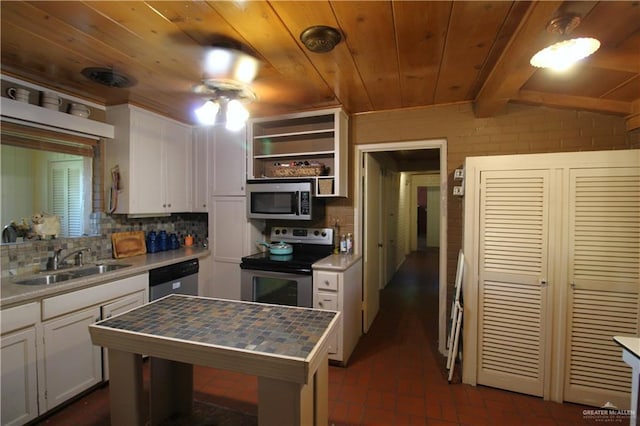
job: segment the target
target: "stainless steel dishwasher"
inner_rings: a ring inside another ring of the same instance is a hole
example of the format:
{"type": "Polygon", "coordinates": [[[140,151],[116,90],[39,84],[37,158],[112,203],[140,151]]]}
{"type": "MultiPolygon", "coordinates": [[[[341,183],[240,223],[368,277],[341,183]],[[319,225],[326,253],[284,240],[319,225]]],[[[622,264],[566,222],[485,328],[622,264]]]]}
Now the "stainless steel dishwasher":
{"type": "Polygon", "coordinates": [[[149,297],[150,301],[156,300],[165,296],[172,294],[198,295],[198,279],[199,263],[198,259],[194,259],[185,261],[162,267],[149,270],[149,297]]]}

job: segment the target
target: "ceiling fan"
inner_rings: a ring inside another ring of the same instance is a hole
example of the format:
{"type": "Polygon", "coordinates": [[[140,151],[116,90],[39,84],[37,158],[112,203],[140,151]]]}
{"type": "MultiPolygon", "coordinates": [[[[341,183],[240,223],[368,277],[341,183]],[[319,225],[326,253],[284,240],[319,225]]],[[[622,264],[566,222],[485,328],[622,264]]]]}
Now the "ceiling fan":
{"type": "Polygon", "coordinates": [[[251,84],[256,76],[260,65],[259,59],[237,49],[225,47],[214,47],[207,52],[204,65],[204,75],[201,83],[192,87],[193,92],[204,96],[208,100],[202,106],[195,111],[197,118],[204,124],[215,124],[218,120],[218,114],[222,113],[228,130],[240,130],[249,116],[244,104],[256,101],[256,95],[251,89],[251,84]]]}

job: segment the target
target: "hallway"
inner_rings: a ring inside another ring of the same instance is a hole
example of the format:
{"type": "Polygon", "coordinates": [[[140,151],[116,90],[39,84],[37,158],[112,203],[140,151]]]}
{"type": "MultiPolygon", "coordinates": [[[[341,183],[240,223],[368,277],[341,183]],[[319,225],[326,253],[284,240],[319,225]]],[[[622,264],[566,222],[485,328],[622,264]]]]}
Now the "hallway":
{"type": "MultiPolygon", "coordinates": [[[[591,424],[582,415],[583,406],[548,402],[537,398],[480,386],[476,387],[459,384],[448,384],[444,366],[446,359],[437,352],[437,265],[438,259],[437,248],[412,253],[387,287],[382,291],[380,311],[369,333],[362,337],[346,368],[331,366],[329,370],[329,398],[330,426],[359,425],[558,425],[572,425],[591,424]]],[[[196,418],[171,423],[171,425],[256,425],[256,382],[255,377],[195,366],[194,375],[196,418]],[[232,411],[220,409],[224,406],[232,411]]],[[[49,425],[109,425],[108,385],[87,395],[43,422],[49,425]]]]}

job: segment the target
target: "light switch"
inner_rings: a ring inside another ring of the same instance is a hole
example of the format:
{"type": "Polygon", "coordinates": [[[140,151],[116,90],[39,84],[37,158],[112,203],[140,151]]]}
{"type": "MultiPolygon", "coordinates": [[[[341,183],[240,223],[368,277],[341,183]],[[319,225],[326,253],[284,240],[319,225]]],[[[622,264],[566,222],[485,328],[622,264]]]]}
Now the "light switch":
{"type": "Polygon", "coordinates": [[[464,191],[463,186],[454,186],[453,189],[453,195],[458,196],[462,196],[464,195],[464,191]]]}
{"type": "Polygon", "coordinates": [[[464,169],[455,169],[454,174],[454,180],[463,180],[464,178],[464,169]]]}

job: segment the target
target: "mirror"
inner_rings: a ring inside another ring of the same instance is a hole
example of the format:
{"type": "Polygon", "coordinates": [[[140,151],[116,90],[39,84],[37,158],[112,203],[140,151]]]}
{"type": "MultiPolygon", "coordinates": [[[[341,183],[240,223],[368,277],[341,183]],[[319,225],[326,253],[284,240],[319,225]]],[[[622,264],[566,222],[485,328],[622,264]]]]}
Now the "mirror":
{"type": "MultiPolygon", "coordinates": [[[[2,201],[0,215],[0,224],[2,228],[14,221],[19,224],[25,221],[27,226],[32,226],[31,219],[34,213],[44,212],[59,216],[60,220],[60,233],[58,237],[77,237],[87,233],[89,229],[89,216],[91,212],[92,190],[92,168],[93,158],[90,157],[3,144],[1,145],[1,191],[2,201]]],[[[33,235],[24,235],[19,225],[16,237],[24,236],[25,241],[33,235]]]]}

